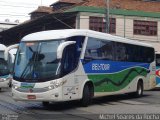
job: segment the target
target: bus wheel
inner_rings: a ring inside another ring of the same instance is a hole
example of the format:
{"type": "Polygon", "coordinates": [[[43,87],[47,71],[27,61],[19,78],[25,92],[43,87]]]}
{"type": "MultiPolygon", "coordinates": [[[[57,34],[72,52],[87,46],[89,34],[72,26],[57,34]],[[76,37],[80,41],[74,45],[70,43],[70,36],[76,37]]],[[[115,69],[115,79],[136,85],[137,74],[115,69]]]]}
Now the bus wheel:
{"type": "Polygon", "coordinates": [[[12,83],[10,81],[9,85],[10,89],[12,87],[12,83]]]}
{"type": "Polygon", "coordinates": [[[44,101],[42,102],[43,106],[48,107],[49,106],[49,102],[44,101]]]}
{"type": "Polygon", "coordinates": [[[137,89],[135,93],[136,98],[137,97],[141,97],[143,94],[143,82],[141,81],[139,81],[137,85],[137,89]]]}
{"type": "Polygon", "coordinates": [[[83,95],[81,100],[81,104],[83,107],[87,107],[91,102],[92,98],[91,87],[90,89],[89,85],[86,84],[84,87],[83,91],[83,95]]]}

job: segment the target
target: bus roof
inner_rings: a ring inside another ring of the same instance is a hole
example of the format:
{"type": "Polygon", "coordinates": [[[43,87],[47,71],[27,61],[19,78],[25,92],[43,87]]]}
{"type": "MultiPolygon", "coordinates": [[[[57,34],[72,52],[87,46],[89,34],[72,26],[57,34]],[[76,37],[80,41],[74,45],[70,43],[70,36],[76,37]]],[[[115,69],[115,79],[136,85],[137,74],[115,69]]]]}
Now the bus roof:
{"type": "Polygon", "coordinates": [[[25,36],[26,37],[23,37],[21,41],[39,41],[50,40],[63,39],[74,36],[85,36],[97,38],[101,39],[114,41],[119,42],[125,43],[138,45],[150,47],[154,47],[152,45],[145,43],[140,42],[136,40],[132,40],[125,38],[112,35],[105,33],[98,32],[90,30],[84,29],[64,29],[62,30],[52,30],[44,31],[33,33],[30,34],[25,36]]]}

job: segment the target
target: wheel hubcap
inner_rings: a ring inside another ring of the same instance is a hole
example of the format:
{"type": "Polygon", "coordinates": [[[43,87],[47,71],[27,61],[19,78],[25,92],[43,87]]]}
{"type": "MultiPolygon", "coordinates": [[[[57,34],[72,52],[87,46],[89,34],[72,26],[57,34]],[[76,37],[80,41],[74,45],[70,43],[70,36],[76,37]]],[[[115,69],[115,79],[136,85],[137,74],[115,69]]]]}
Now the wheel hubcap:
{"type": "Polygon", "coordinates": [[[138,94],[141,95],[142,94],[142,90],[140,86],[139,85],[138,94]]]}

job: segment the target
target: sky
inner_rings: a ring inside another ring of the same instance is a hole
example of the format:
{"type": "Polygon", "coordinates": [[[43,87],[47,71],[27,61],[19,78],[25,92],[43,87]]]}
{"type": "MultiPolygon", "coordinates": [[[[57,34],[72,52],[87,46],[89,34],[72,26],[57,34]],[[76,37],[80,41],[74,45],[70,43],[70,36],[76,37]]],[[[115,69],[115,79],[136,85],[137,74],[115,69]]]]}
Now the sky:
{"type": "Polygon", "coordinates": [[[39,7],[37,6],[48,6],[52,4],[57,1],[59,0],[0,0],[0,22],[4,22],[7,18],[10,22],[16,22],[14,21],[19,20],[20,23],[25,21],[29,19],[30,19],[30,17],[29,13],[30,13],[36,9],[39,7]]]}

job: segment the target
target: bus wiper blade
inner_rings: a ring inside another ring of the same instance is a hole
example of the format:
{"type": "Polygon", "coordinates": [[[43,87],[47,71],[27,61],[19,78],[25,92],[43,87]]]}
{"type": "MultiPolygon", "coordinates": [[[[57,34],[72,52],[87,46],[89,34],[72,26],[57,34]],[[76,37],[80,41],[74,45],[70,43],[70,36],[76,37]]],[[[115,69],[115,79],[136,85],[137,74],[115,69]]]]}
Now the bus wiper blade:
{"type": "Polygon", "coordinates": [[[32,62],[28,62],[28,63],[25,67],[25,68],[20,77],[21,78],[26,78],[24,77],[28,74],[26,74],[27,72],[30,73],[31,72],[31,67],[33,67],[33,63],[32,62]],[[27,71],[29,71],[30,69],[30,72],[27,71]]]}

